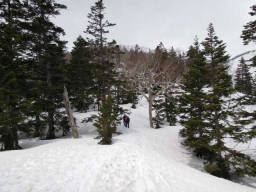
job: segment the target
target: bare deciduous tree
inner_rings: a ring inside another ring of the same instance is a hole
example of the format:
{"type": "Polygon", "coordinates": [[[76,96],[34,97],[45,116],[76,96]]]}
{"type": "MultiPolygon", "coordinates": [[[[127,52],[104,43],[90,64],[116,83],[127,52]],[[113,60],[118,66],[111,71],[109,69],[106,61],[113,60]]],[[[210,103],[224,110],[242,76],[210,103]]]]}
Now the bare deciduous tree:
{"type": "Polygon", "coordinates": [[[177,80],[181,75],[182,74],[178,71],[182,71],[173,65],[169,64],[164,64],[164,62],[168,62],[168,60],[164,61],[161,54],[155,51],[156,52],[153,52],[145,53],[143,63],[140,64],[136,66],[135,70],[133,70],[133,74],[134,73],[132,78],[135,83],[137,88],[141,94],[145,97],[149,105],[148,111],[149,113],[149,117],[150,127],[153,128],[153,117],[152,113],[153,103],[156,97],[160,95],[161,94],[167,93],[168,90],[172,89],[177,80]]]}
{"type": "Polygon", "coordinates": [[[161,94],[169,95],[170,91],[171,93],[176,82],[180,80],[182,75],[186,69],[185,60],[182,56],[182,53],[179,53],[172,48],[170,51],[167,51],[161,42],[154,51],[148,51],[136,45],[135,47],[130,49],[124,48],[121,50],[125,53],[122,56],[121,61],[119,67],[121,68],[128,83],[124,89],[125,90],[132,89],[136,89],[139,93],[145,97],[149,105],[149,110],[148,108],[149,115],[150,127],[153,128],[153,117],[152,113],[153,103],[156,97],[157,97],[161,94]]]}

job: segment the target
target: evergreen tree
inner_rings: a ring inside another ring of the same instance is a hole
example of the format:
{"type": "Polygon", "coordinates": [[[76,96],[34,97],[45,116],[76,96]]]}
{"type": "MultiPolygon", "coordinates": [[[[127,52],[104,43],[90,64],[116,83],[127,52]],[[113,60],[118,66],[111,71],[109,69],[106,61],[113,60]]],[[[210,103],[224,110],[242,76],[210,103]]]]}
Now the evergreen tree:
{"type": "Polygon", "coordinates": [[[113,55],[120,54],[120,49],[116,42],[114,41],[109,42],[106,36],[109,32],[108,29],[116,24],[111,23],[107,20],[105,18],[104,12],[106,8],[104,5],[103,0],[97,0],[93,6],[91,6],[91,11],[88,15],[89,24],[85,32],[92,38],[87,38],[87,42],[88,41],[92,50],[93,60],[92,58],[91,64],[93,65],[92,69],[93,85],[92,90],[98,101],[99,101],[99,98],[105,99],[99,107],[99,115],[95,124],[102,140],[99,142],[102,144],[111,144],[112,132],[116,132],[116,127],[119,120],[117,115],[122,112],[122,109],[118,106],[118,102],[120,102],[119,93],[119,89],[125,82],[120,81],[117,70],[115,68],[114,59],[113,55]],[[108,97],[106,98],[107,93],[109,93],[108,97]],[[116,96],[117,98],[119,101],[116,100],[116,96]]]}
{"type": "Polygon", "coordinates": [[[170,126],[174,126],[176,122],[177,108],[177,102],[176,98],[171,94],[173,93],[162,93],[164,94],[159,94],[154,100],[153,105],[153,109],[155,113],[154,117],[153,118],[153,123],[155,128],[160,128],[163,124],[165,120],[169,123],[170,126]]]}
{"type": "MultiPolygon", "coordinates": [[[[244,31],[243,29],[241,37],[243,40],[244,45],[248,45],[250,43],[255,43],[256,41],[256,33],[255,29],[256,25],[256,20],[248,22],[244,27],[244,31]]],[[[256,133],[254,125],[251,131],[250,130],[247,136],[250,138],[255,138],[256,136],[255,131],[256,133]]],[[[255,102],[256,88],[255,90],[256,85],[255,87],[256,82],[254,78],[253,83],[253,101],[251,102],[255,102]]],[[[254,5],[251,8],[251,12],[250,10],[249,15],[254,16],[256,15],[256,5],[254,5]]],[[[256,118],[254,114],[256,113],[254,111],[253,114],[247,113],[246,117],[253,117],[252,120],[255,120],[256,118]]],[[[253,61],[252,66],[256,66],[256,57],[253,57],[252,60],[253,61]]]]}
{"type": "Polygon", "coordinates": [[[123,113],[119,113],[123,110],[116,104],[116,101],[111,97],[113,96],[109,95],[105,98],[107,99],[102,100],[102,103],[99,110],[99,114],[96,118],[96,123],[95,121],[94,126],[96,126],[101,140],[100,140],[99,144],[111,144],[112,142],[112,134],[116,132],[117,125],[120,123],[121,119],[120,115],[123,113]]]}
{"type": "Polygon", "coordinates": [[[3,149],[6,150],[20,149],[21,148],[18,143],[18,131],[28,131],[27,127],[24,126],[24,121],[26,118],[26,112],[30,106],[26,96],[26,91],[29,87],[28,81],[26,81],[28,74],[29,54],[29,50],[28,48],[30,36],[26,32],[27,7],[26,6],[25,1],[17,0],[9,1],[11,0],[4,0],[0,2],[0,75],[0,138],[4,143],[3,149]]]}
{"type": "MultiPolygon", "coordinates": [[[[163,84],[168,84],[169,79],[165,76],[169,76],[168,72],[164,72],[167,74],[163,76],[159,75],[159,77],[155,79],[157,85],[152,85],[153,87],[152,92],[154,96],[153,105],[153,109],[155,113],[155,115],[153,118],[153,123],[155,128],[160,128],[166,118],[169,123],[171,114],[174,110],[170,108],[168,108],[171,100],[168,100],[171,98],[167,96],[167,94],[168,88],[163,84]]],[[[169,59],[174,55],[170,55],[164,46],[162,42],[160,42],[160,44],[155,48],[152,64],[152,66],[150,67],[154,68],[154,72],[157,74],[161,74],[162,73],[168,69],[169,65],[171,65],[172,64],[168,63],[169,59]]]]}
{"type": "Polygon", "coordinates": [[[256,67],[256,56],[252,57],[254,58],[251,58],[252,63],[251,64],[251,65],[249,66],[256,67]]]}
{"type": "Polygon", "coordinates": [[[177,57],[177,54],[174,48],[172,46],[170,52],[169,50],[169,55],[174,58],[177,57]]]}
{"type": "Polygon", "coordinates": [[[253,171],[251,165],[255,163],[246,155],[241,153],[238,155],[233,153],[233,149],[226,144],[225,140],[227,136],[234,141],[239,142],[243,140],[236,136],[242,132],[242,127],[228,120],[231,118],[235,119],[236,114],[234,112],[235,105],[234,100],[229,98],[229,97],[233,92],[231,77],[227,72],[228,66],[225,65],[229,57],[226,53],[225,49],[225,45],[215,34],[214,29],[211,23],[208,30],[208,36],[202,44],[204,48],[203,53],[209,67],[209,71],[212,75],[210,81],[210,86],[206,98],[206,104],[204,108],[206,113],[205,118],[206,127],[204,128],[204,132],[209,140],[205,146],[207,150],[211,152],[206,158],[207,162],[205,168],[207,171],[216,176],[230,179],[234,176],[240,176],[244,174],[252,175],[253,171]]]}
{"type": "Polygon", "coordinates": [[[235,78],[235,86],[236,90],[237,90],[248,95],[251,95],[252,93],[252,79],[251,75],[249,71],[249,69],[245,62],[244,58],[243,57],[240,61],[240,63],[236,71],[235,78]]]}
{"type": "Polygon", "coordinates": [[[177,120],[176,117],[178,113],[178,107],[177,109],[178,103],[177,105],[178,101],[176,97],[175,99],[175,97],[172,93],[168,93],[164,95],[164,102],[163,104],[164,106],[166,119],[170,126],[174,126],[175,125],[177,120]]]}
{"type": "Polygon", "coordinates": [[[207,125],[205,131],[209,140],[207,144],[207,149],[211,151],[214,155],[207,159],[208,161],[208,166],[214,165],[215,167],[214,171],[206,168],[206,170],[211,171],[211,173],[217,176],[226,178],[230,178],[229,171],[230,173],[229,167],[225,162],[224,158],[221,154],[228,149],[225,145],[224,138],[227,133],[225,123],[228,117],[229,112],[227,108],[224,108],[224,101],[221,97],[228,97],[232,92],[232,86],[231,77],[227,73],[227,69],[228,67],[224,65],[228,61],[229,57],[226,53],[225,49],[226,47],[223,41],[219,40],[215,33],[214,28],[212,24],[210,24],[208,30],[208,36],[202,44],[204,49],[203,50],[204,55],[210,68],[209,74],[211,74],[210,85],[211,85],[210,90],[211,89],[207,95],[207,105],[204,107],[207,111],[206,118],[209,123],[207,125]]]}
{"type": "Polygon", "coordinates": [[[207,67],[206,60],[200,48],[198,40],[196,38],[194,45],[190,47],[190,48],[187,54],[188,58],[188,72],[184,76],[182,84],[183,93],[180,98],[180,102],[181,122],[184,127],[179,134],[185,138],[184,143],[188,147],[192,148],[196,155],[200,157],[204,154],[205,155],[210,154],[210,150],[208,150],[206,146],[209,144],[210,140],[205,130],[206,124],[205,119],[205,115],[206,93],[205,89],[208,84],[208,72],[207,67]]]}
{"type": "Polygon", "coordinates": [[[165,107],[164,103],[165,99],[164,95],[160,95],[154,99],[153,105],[153,109],[155,113],[154,117],[153,118],[154,129],[155,128],[157,129],[162,127],[160,126],[163,125],[163,121],[164,121],[166,116],[165,111],[165,107]]]}
{"type": "Polygon", "coordinates": [[[104,5],[103,0],[97,0],[93,6],[91,8],[91,12],[88,14],[89,24],[86,30],[86,32],[94,37],[95,38],[90,41],[93,41],[94,44],[96,49],[98,49],[102,55],[96,55],[100,57],[101,57],[102,60],[104,60],[104,54],[106,54],[104,48],[105,47],[107,43],[107,39],[105,36],[105,34],[109,33],[108,28],[117,25],[112,23],[111,23],[107,20],[104,19],[104,11],[106,7],[104,5]]]}
{"type": "Polygon", "coordinates": [[[59,10],[67,8],[66,6],[58,3],[54,0],[31,0],[29,6],[29,12],[32,19],[30,32],[33,34],[33,43],[31,49],[34,55],[33,74],[33,80],[35,84],[34,90],[32,94],[35,99],[34,106],[35,104],[35,114],[38,125],[43,118],[47,124],[48,130],[46,138],[51,139],[55,138],[55,130],[56,126],[61,120],[62,116],[58,109],[62,107],[64,81],[65,77],[64,73],[65,63],[64,57],[65,55],[64,51],[66,42],[61,40],[59,36],[64,35],[64,30],[53,23],[49,18],[60,14],[59,10]],[[42,112],[46,112],[46,116],[42,112]]]}
{"type": "MultiPolygon", "coordinates": [[[[129,87],[129,85],[128,81],[119,80],[119,84],[118,81],[115,86],[116,88],[113,92],[117,99],[119,105],[120,104],[125,104],[132,103],[132,108],[136,108],[136,104],[138,104],[138,96],[135,88],[124,89],[125,86],[125,88],[129,87]]],[[[125,77],[118,77],[121,79],[125,79],[125,77]]]]}
{"type": "Polygon", "coordinates": [[[205,170],[216,176],[230,179],[246,175],[255,175],[254,171],[255,162],[248,156],[240,152],[234,151],[231,147],[226,144],[226,137],[235,142],[244,142],[245,138],[242,124],[237,122],[239,115],[233,111],[239,106],[239,100],[228,98],[233,92],[231,78],[227,73],[227,68],[224,63],[228,60],[225,50],[225,45],[215,34],[212,24],[210,24],[208,31],[208,36],[202,44],[204,49],[200,51],[198,41],[192,46],[188,52],[188,65],[189,69],[183,80],[183,93],[180,100],[181,122],[185,127],[181,130],[181,134],[185,139],[184,144],[193,150],[194,153],[205,160],[205,170]],[[211,75],[209,79],[209,72],[211,75]]]}
{"type": "Polygon", "coordinates": [[[95,66],[91,63],[92,59],[92,51],[89,43],[84,39],[80,35],[74,43],[74,47],[71,53],[71,61],[69,65],[67,65],[67,75],[68,77],[71,100],[71,101],[75,108],[79,111],[85,111],[88,109],[89,105],[93,103],[90,93],[92,93],[93,83],[94,85],[93,76],[93,68],[95,66]]]}
{"type": "Polygon", "coordinates": [[[114,63],[110,61],[109,57],[110,58],[113,52],[114,44],[115,46],[115,41],[109,42],[107,41],[106,34],[109,34],[108,28],[115,26],[115,24],[111,23],[107,20],[106,20],[104,15],[104,11],[106,7],[104,5],[103,0],[97,0],[91,8],[91,12],[88,14],[89,24],[85,32],[86,33],[93,37],[88,40],[93,48],[94,52],[93,57],[94,55],[94,84],[96,92],[97,97],[101,97],[105,95],[111,87],[116,81],[115,77],[116,73],[114,70],[114,63]]]}
{"type": "MultiPolygon", "coordinates": [[[[256,33],[255,29],[256,25],[256,20],[248,22],[244,27],[244,31],[243,29],[241,37],[242,38],[245,45],[247,45],[251,42],[255,43],[256,41],[256,33]]],[[[256,14],[256,5],[253,5],[251,8],[251,12],[248,13],[252,16],[255,16],[256,14]]]]}
{"type": "Polygon", "coordinates": [[[136,90],[133,90],[131,94],[129,94],[129,95],[131,99],[130,98],[130,103],[132,103],[132,104],[131,108],[136,109],[136,105],[138,104],[139,97],[138,99],[138,92],[137,94],[136,90]]]}
{"type": "Polygon", "coordinates": [[[226,50],[226,47],[222,40],[219,40],[215,33],[214,27],[212,23],[210,23],[208,29],[208,36],[206,37],[204,42],[202,42],[203,48],[203,52],[205,57],[206,57],[209,68],[209,73],[208,75],[211,80],[211,82],[213,85],[215,84],[217,80],[218,72],[222,70],[222,69],[226,71],[224,64],[228,61],[229,57],[226,53],[225,48],[226,50]]]}

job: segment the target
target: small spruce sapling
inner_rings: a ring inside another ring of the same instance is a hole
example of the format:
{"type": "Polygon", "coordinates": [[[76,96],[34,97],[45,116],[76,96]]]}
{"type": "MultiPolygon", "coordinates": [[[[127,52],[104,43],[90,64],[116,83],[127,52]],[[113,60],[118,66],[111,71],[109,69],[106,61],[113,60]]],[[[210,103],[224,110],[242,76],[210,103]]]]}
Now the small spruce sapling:
{"type": "Polygon", "coordinates": [[[103,100],[101,106],[100,104],[99,113],[96,117],[96,121],[94,124],[94,125],[97,129],[97,131],[99,134],[100,141],[99,144],[107,145],[112,144],[112,134],[117,132],[117,127],[119,123],[120,125],[121,120],[121,116],[123,113],[124,112],[123,109],[118,106],[115,102],[111,95],[107,95],[105,100],[103,100]]]}

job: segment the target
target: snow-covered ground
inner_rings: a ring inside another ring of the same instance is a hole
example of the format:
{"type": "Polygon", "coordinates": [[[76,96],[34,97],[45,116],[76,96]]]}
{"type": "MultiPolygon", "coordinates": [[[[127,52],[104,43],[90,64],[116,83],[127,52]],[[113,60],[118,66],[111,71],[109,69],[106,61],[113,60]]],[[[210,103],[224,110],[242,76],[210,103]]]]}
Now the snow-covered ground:
{"type": "MultiPolygon", "coordinates": [[[[98,145],[94,138],[97,134],[95,130],[91,125],[79,123],[81,136],[79,139],[65,138],[48,141],[40,141],[36,139],[25,140],[21,141],[21,145],[25,148],[24,150],[3,152],[0,153],[0,192],[255,192],[256,184],[255,180],[251,180],[251,184],[254,188],[232,182],[212,176],[199,169],[201,163],[190,155],[183,147],[178,136],[179,126],[173,127],[167,126],[159,130],[149,129],[147,109],[147,105],[144,101],[136,109],[131,111],[131,129],[124,128],[121,124],[118,129],[124,134],[113,136],[113,145],[106,146],[98,145]]],[[[80,121],[89,114],[81,114],[75,113],[77,120],[80,121]]]]}

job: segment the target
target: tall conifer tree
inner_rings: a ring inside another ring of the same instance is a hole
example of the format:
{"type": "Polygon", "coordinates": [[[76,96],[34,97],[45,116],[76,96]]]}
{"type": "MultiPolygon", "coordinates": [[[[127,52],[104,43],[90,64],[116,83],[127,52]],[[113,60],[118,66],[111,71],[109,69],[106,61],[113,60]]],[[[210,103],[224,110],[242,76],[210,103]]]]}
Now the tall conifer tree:
{"type": "Polygon", "coordinates": [[[94,83],[97,97],[101,97],[104,96],[115,82],[115,78],[116,74],[114,70],[114,63],[110,60],[113,50],[115,41],[109,43],[105,35],[109,33],[109,28],[115,26],[115,24],[111,23],[107,20],[105,18],[104,12],[106,8],[104,4],[103,0],[97,0],[93,6],[91,6],[91,11],[88,15],[89,23],[85,32],[93,38],[87,39],[94,51],[94,63],[95,67],[94,74],[94,78],[95,82],[94,83]]]}
{"type": "Polygon", "coordinates": [[[189,61],[189,72],[184,76],[183,87],[184,92],[180,100],[181,103],[182,123],[184,127],[180,134],[185,137],[184,144],[192,149],[195,154],[205,160],[205,170],[216,176],[231,179],[235,176],[251,175],[255,175],[254,170],[255,162],[248,156],[240,152],[234,151],[226,142],[226,138],[238,142],[244,142],[243,127],[236,119],[238,119],[238,114],[234,112],[238,102],[230,97],[233,92],[231,77],[228,75],[226,63],[229,58],[225,51],[225,45],[215,34],[214,29],[211,23],[208,29],[208,37],[202,42],[203,50],[199,50],[198,42],[188,51],[189,61]]]}
{"type": "Polygon", "coordinates": [[[118,105],[118,100],[114,98],[116,96],[118,97],[118,90],[122,83],[118,78],[117,70],[115,70],[115,65],[112,61],[115,54],[120,54],[120,50],[119,46],[117,46],[115,41],[109,42],[106,36],[109,32],[108,28],[115,26],[115,24],[109,22],[105,17],[105,8],[103,0],[96,0],[95,4],[91,7],[91,11],[88,15],[89,23],[85,32],[90,37],[86,39],[89,43],[92,51],[93,58],[91,62],[92,69],[93,85],[94,94],[97,98],[99,106],[99,114],[97,118],[95,126],[96,126],[99,133],[102,138],[101,144],[110,144],[111,142],[112,132],[116,132],[116,125],[118,122],[118,116],[124,112],[118,105]],[[107,110],[110,114],[106,114],[107,110]],[[106,97],[107,93],[109,95],[106,97]],[[115,91],[117,94],[114,94],[115,91]],[[110,111],[114,110],[114,112],[110,111]]]}
{"type": "Polygon", "coordinates": [[[59,36],[64,35],[64,30],[53,23],[49,18],[60,14],[59,10],[67,8],[66,6],[58,3],[54,0],[31,0],[29,5],[31,6],[29,11],[32,19],[31,28],[31,32],[33,35],[33,42],[32,51],[35,57],[33,68],[35,85],[35,89],[33,93],[35,97],[35,101],[36,111],[39,110],[36,114],[38,120],[43,118],[46,120],[48,131],[46,138],[52,139],[55,138],[55,128],[57,121],[61,118],[58,108],[62,107],[64,79],[64,69],[65,65],[64,56],[64,51],[66,42],[61,40],[59,36]],[[38,117],[42,111],[47,113],[47,116],[38,117]]]}
{"type": "Polygon", "coordinates": [[[226,64],[229,58],[225,51],[226,47],[224,43],[216,36],[213,25],[210,23],[208,30],[208,36],[202,44],[203,46],[203,53],[209,67],[209,71],[212,75],[210,80],[210,84],[206,99],[205,112],[206,127],[204,131],[209,139],[208,144],[206,148],[211,152],[210,156],[206,156],[207,162],[205,169],[213,175],[225,178],[230,179],[234,176],[241,176],[245,174],[253,175],[252,165],[256,162],[252,161],[247,155],[240,153],[238,154],[234,153],[232,148],[228,146],[225,140],[227,137],[237,142],[243,142],[242,138],[237,136],[242,132],[242,127],[236,124],[235,121],[229,123],[229,119],[235,119],[236,114],[234,112],[234,108],[236,107],[235,100],[230,97],[233,92],[231,77],[227,72],[228,68],[226,64]]]}
{"type": "Polygon", "coordinates": [[[204,89],[210,80],[207,79],[208,75],[206,60],[200,48],[200,44],[196,38],[194,45],[190,47],[190,48],[187,54],[188,58],[188,71],[184,78],[182,88],[184,92],[181,97],[180,100],[181,105],[180,110],[182,114],[181,118],[181,122],[184,126],[183,130],[181,130],[181,136],[185,137],[184,144],[187,146],[192,148],[196,154],[196,155],[200,156],[203,151],[210,151],[205,147],[210,143],[209,138],[205,132],[206,123],[205,122],[205,112],[206,96],[207,94],[204,89]]]}
{"type": "Polygon", "coordinates": [[[250,74],[249,69],[245,62],[244,58],[243,57],[240,61],[240,63],[236,71],[235,78],[235,86],[236,90],[237,90],[248,95],[252,94],[252,81],[251,72],[250,74]]]}
{"type": "Polygon", "coordinates": [[[74,47],[71,53],[71,61],[69,65],[67,65],[67,75],[69,83],[68,82],[69,86],[71,101],[75,108],[79,111],[83,111],[87,110],[89,106],[92,102],[92,98],[90,96],[91,93],[93,93],[93,83],[94,85],[93,77],[94,65],[91,63],[93,58],[92,55],[92,51],[90,45],[85,39],[80,36],[79,36],[75,42],[74,43],[74,47]]]}
{"type": "MultiPolygon", "coordinates": [[[[256,20],[248,22],[244,27],[244,31],[243,29],[241,37],[242,38],[245,45],[247,45],[251,42],[255,43],[256,41],[256,33],[255,29],[256,25],[256,20]]],[[[253,5],[251,8],[251,12],[248,13],[252,16],[255,16],[256,14],[256,5],[253,5]]]]}
{"type": "MultiPolygon", "coordinates": [[[[248,22],[244,27],[244,31],[243,29],[241,37],[243,40],[244,45],[248,45],[250,43],[256,43],[256,29],[255,31],[256,25],[256,20],[255,20],[248,22]]],[[[256,137],[256,128],[254,125],[249,132],[247,136],[251,139],[256,137]]],[[[255,114],[255,110],[254,112],[250,113],[247,112],[245,116],[247,118],[251,119],[252,122],[256,120],[255,114]]],[[[250,10],[249,15],[255,17],[256,15],[256,4],[251,7],[251,12],[250,10]]],[[[252,102],[254,102],[255,103],[256,87],[255,83],[256,81],[254,76],[253,89],[253,98],[252,102]]],[[[252,66],[256,66],[256,57],[253,57],[252,60],[252,66]]]]}
{"type": "Polygon", "coordinates": [[[4,0],[0,2],[0,136],[3,141],[5,150],[19,149],[20,147],[18,143],[18,131],[23,130],[24,119],[26,118],[25,113],[29,106],[26,97],[26,91],[28,87],[28,83],[27,81],[29,57],[28,44],[29,35],[26,34],[26,28],[27,10],[25,5],[25,1],[17,0],[4,0]]]}

